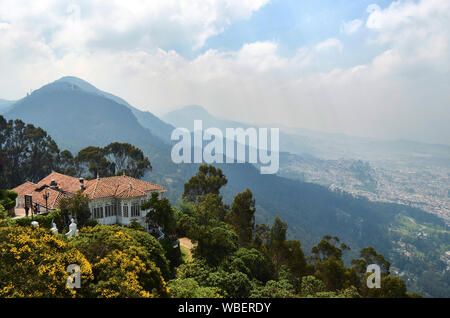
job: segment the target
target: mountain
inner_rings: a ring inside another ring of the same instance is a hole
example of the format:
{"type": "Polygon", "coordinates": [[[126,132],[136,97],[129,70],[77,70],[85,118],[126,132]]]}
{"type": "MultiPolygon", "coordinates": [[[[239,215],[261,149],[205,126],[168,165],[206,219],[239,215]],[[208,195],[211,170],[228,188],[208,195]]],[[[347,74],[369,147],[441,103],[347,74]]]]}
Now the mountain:
{"type": "MultiPolygon", "coordinates": [[[[285,177],[319,184],[336,188],[377,201],[406,204],[418,207],[445,219],[450,222],[450,197],[448,196],[450,168],[450,147],[446,145],[440,145],[428,144],[405,140],[381,140],[315,131],[301,128],[295,128],[278,125],[270,125],[280,128],[280,166],[279,175],[285,177]]],[[[189,128],[192,132],[194,119],[199,119],[203,121],[203,128],[216,127],[223,131],[227,128],[249,128],[250,124],[223,119],[208,113],[202,106],[186,106],[166,114],[162,118],[175,126],[189,128]]]]}
{"type": "Polygon", "coordinates": [[[54,84],[61,83],[66,83],[71,84],[77,87],[86,92],[102,96],[112,100],[119,104],[123,105],[130,109],[133,114],[136,118],[140,125],[150,130],[152,134],[156,136],[165,141],[170,141],[170,135],[174,128],[172,126],[161,120],[150,112],[146,111],[142,111],[134,107],[127,102],[121,98],[110,93],[100,90],[91,84],[79,78],[70,76],[66,76],[54,82],[54,84]]]}
{"type": "Polygon", "coordinates": [[[14,101],[12,101],[0,99],[0,114],[3,114],[10,110],[11,106],[16,102],[14,101]]]}
{"type": "Polygon", "coordinates": [[[203,120],[203,128],[215,127],[220,129],[224,132],[226,128],[235,128],[239,127],[246,128],[250,127],[250,125],[229,120],[220,118],[212,115],[201,106],[197,105],[189,105],[173,111],[167,113],[161,116],[162,119],[176,127],[181,127],[186,128],[191,131],[193,131],[194,120],[203,120]]]}
{"type": "Polygon", "coordinates": [[[6,118],[19,118],[26,122],[32,123],[44,128],[58,142],[61,147],[76,151],[90,144],[105,145],[114,141],[123,141],[132,140],[140,144],[145,144],[152,149],[160,149],[164,142],[157,137],[151,134],[151,131],[141,126],[130,109],[125,107],[111,99],[91,91],[83,89],[79,86],[65,81],[56,81],[39,89],[12,105],[10,110],[4,114],[6,118]]]}
{"type": "MultiPolygon", "coordinates": [[[[306,254],[326,234],[337,236],[352,248],[346,259],[357,257],[360,249],[369,245],[373,246],[393,262],[393,270],[403,275],[412,290],[433,296],[450,295],[450,281],[444,279],[440,273],[445,269],[445,263],[439,259],[449,248],[450,235],[442,220],[421,210],[403,205],[373,202],[338,191],[332,191],[323,186],[285,178],[275,175],[261,175],[258,169],[250,164],[217,164],[225,173],[230,182],[223,188],[224,201],[230,203],[237,192],[250,188],[254,194],[257,205],[256,221],[270,223],[277,214],[289,223],[289,237],[299,239],[306,254]],[[426,285],[426,281],[433,281],[433,287],[426,285]]],[[[113,141],[129,142],[141,148],[151,160],[153,171],[144,178],[168,187],[167,195],[174,204],[180,199],[184,184],[199,169],[197,164],[174,164],[170,159],[171,145],[154,134],[153,130],[143,127],[132,110],[119,100],[111,98],[111,94],[94,92],[91,86],[65,80],[60,80],[42,87],[23,99],[15,103],[6,115],[7,118],[18,118],[43,128],[56,140],[62,149],[66,148],[75,151],[90,145],[102,146],[113,141]]]]}
{"type": "MultiPolygon", "coordinates": [[[[341,159],[350,159],[363,160],[391,166],[395,168],[402,167],[420,167],[431,164],[440,167],[450,167],[450,145],[429,144],[405,140],[380,140],[372,138],[351,136],[340,134],[316,131],[302,128],[295,128],[277,124],[264,126],[268,128],[280,128],[280,150],[294,154],[301,155],[307,154],[324,159],[336,160],[341,159]]],[[[196,105],[183,107],[165,114],[161,118],[176,127],[185,127],[192,131],[194,119],[203,120],[203,128],[216,127],[220,129],[241,127],[245,128],[257,126],[246,123],[228,120],[211,114],[201,106],[196,105]]]]}

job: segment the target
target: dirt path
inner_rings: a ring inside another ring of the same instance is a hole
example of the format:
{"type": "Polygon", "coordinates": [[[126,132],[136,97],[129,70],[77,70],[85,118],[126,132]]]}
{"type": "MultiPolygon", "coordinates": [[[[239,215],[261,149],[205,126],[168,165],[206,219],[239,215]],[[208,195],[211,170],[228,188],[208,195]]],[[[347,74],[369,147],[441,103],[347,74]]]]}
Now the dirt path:
{"type": "Polygon", "coordinates": [[[188,260],[191,260],[192,258],[192,254],[191,250],[194,246],[195,248],[195,244],[193,244],[191,240],[187,238],[181,238],[179,239],[180,245],[180,247],[185,248],[188,254],[188,260]]]}

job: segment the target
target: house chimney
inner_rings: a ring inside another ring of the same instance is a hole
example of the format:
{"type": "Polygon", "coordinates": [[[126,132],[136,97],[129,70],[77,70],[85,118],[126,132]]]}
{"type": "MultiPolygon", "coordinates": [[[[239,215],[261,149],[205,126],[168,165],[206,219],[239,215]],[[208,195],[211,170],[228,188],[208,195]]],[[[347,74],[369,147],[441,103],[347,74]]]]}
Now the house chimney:
{"type": "Polygon", "coordinates": [[[82,190],[82,191],[86,189],[84,185],[84,178],[80,177],[79,180],[80,186],[80,190],[82,190]]]}
{"type": "Polygon", "coordinates": [[[57,189],[57,184],[55,180],[53,178],[50,183],[50,188],[53,189],[57,189]]]}

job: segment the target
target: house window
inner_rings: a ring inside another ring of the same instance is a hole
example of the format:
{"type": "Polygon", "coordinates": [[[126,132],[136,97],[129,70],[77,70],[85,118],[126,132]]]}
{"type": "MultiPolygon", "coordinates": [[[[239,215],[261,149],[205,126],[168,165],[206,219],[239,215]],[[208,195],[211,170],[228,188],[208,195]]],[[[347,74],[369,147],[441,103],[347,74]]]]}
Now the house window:
{"type": "Polygon", "coordinates": [[[136,217],[140,216],[140,205],[137,203],[133,203],[133,205],[131,207],[131,217],[136,217]]]}
{"type": "Polygon", "coordinates": [[[105,207],[105,211],[106,217],[109,217],[115,215],[114,212],[114,206],[112,205],[106,205],[105,207]]]}
{"type": "Polygon", "coordinates": [[[95,219],[103,218],[103,207],[97,207],[93,209],[93,214],[95,219]]]}
{"type": "Polygon", "coordinates": [[[113,207],[113,215],[116,216],[117,216],[118,207],[117,204],[114,204],[113,207]]]}
{"type": "Polygon", "coordinates": [[[129,205],[125,204],[123,206],[123,217],[128,217],[128,206],[129,205]]]}

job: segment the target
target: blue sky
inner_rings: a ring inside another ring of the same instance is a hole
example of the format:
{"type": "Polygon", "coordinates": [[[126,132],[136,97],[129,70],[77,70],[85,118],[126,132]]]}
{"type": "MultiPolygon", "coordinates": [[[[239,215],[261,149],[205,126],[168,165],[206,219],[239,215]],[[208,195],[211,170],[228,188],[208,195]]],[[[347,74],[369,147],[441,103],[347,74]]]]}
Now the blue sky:
{"type": "Polygon", "coordinates": [[[201,0],[176,0],[156,1],[62,0],[28,1],[0,0],[0,98],[14,100],[21,98],[30,91],[64,76],[77,76],[104,90],[120,96],[138,108],[160,114],[185,105],[195,104],[203,106],[215,115],[265,125],[276,123],[324,131],[389,139],[399,138],[450,144],[450,111],[450,0],[201,0]]]}
{"type": "Polygon", "coordinates": [[[238,21],[229,27],[222,33],[208,40],[203,50],[210,48],[218,48],[237,49],[245,43],[268,40],[279,42],[283,50],[288,54],[301,46],[314,44],[331,37],[340,37],[340,27],[342,22],[367,17],[365,11],[369,4],[377,3],[382,9],[393,1],[360,0],[356,1],[342,0],[274,0],[269,3],[253,14],[251,18],[247,20],[238,21]]]}

